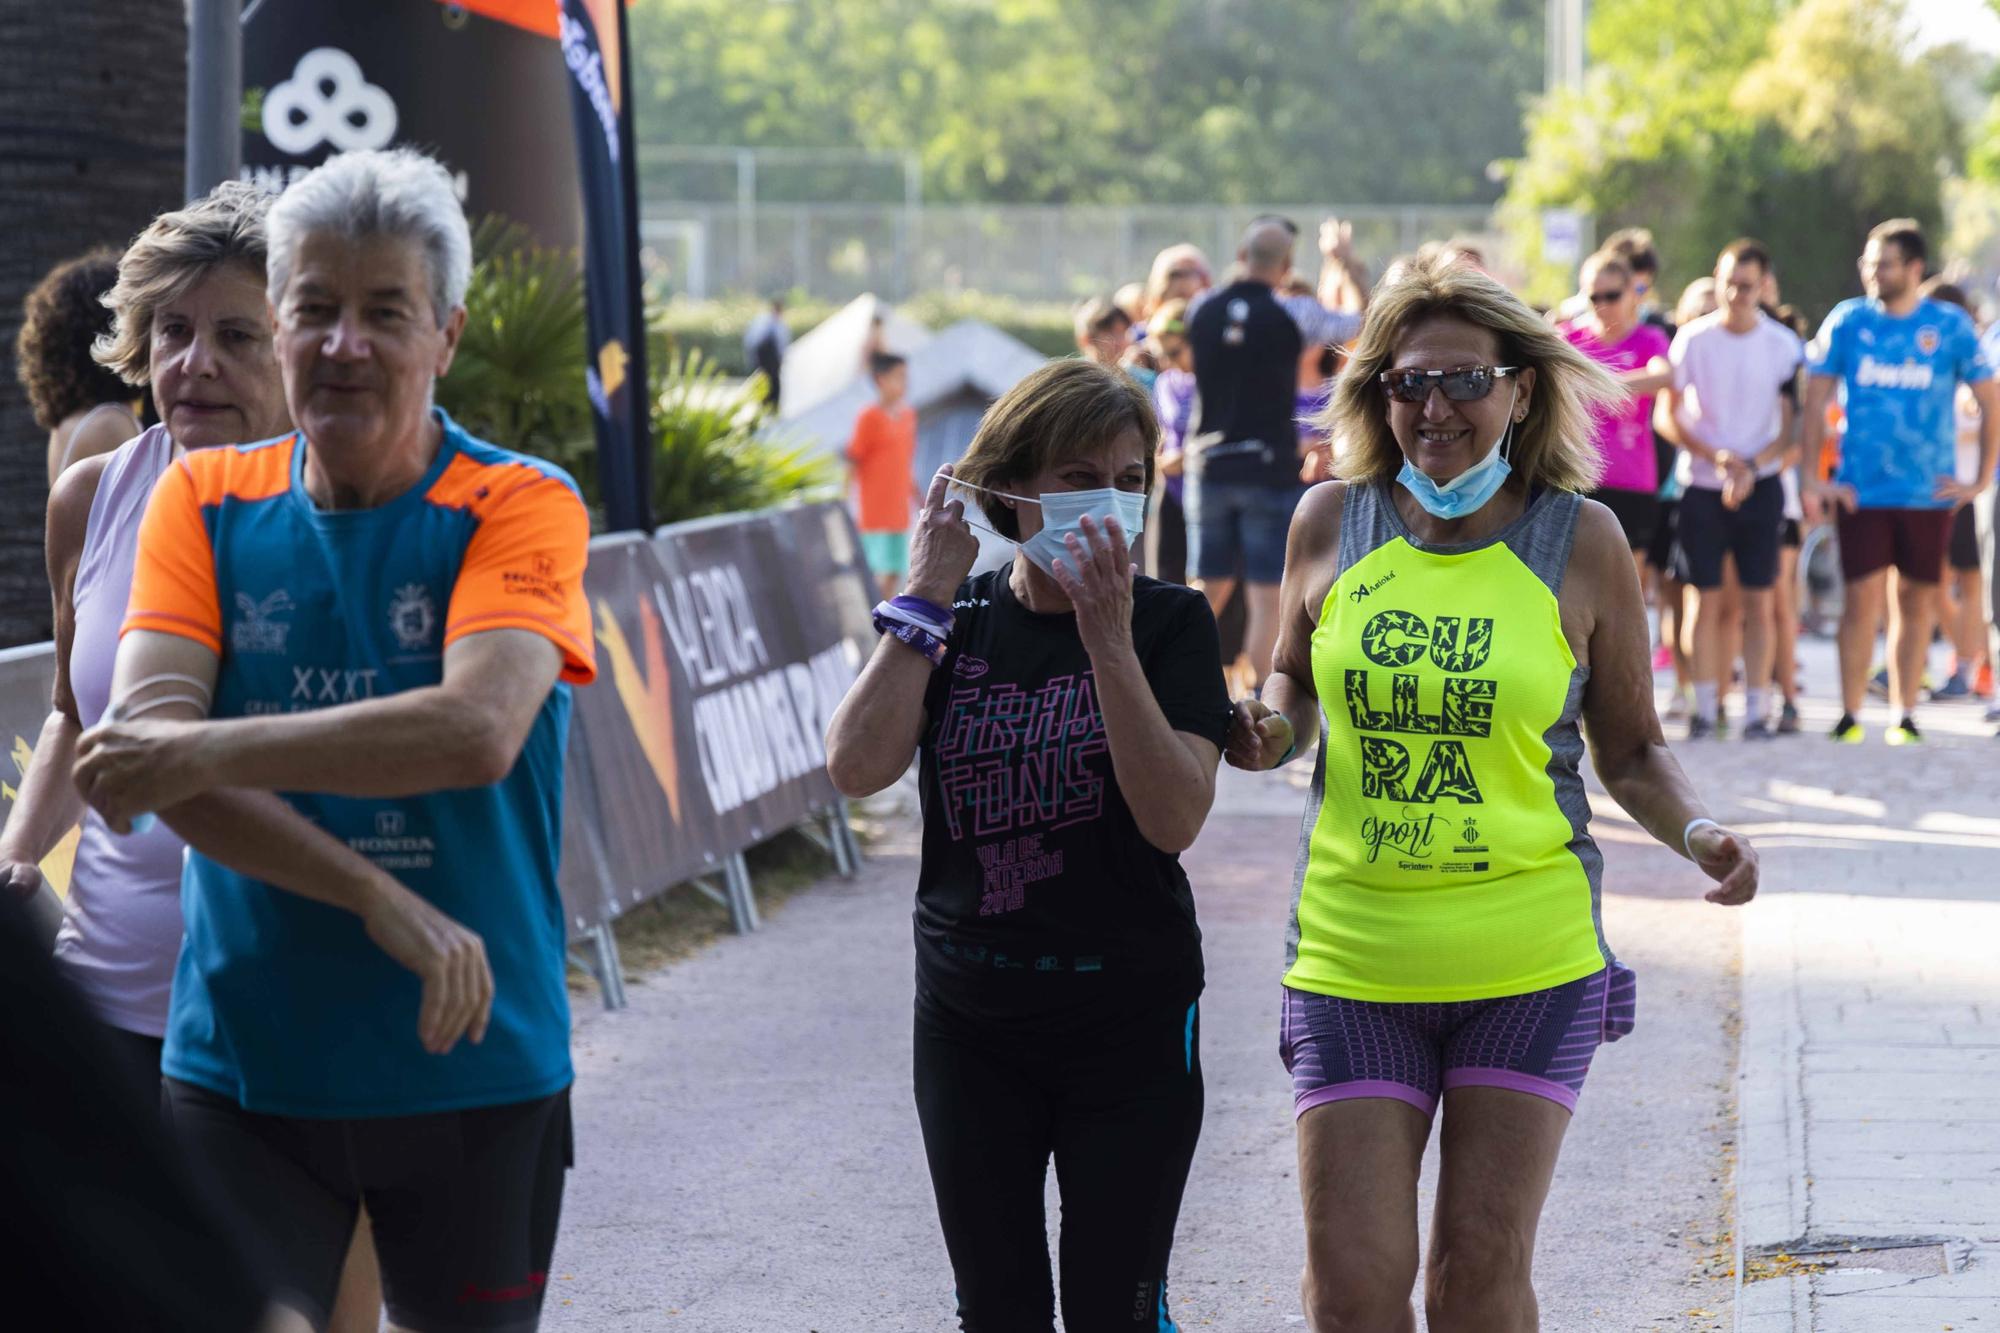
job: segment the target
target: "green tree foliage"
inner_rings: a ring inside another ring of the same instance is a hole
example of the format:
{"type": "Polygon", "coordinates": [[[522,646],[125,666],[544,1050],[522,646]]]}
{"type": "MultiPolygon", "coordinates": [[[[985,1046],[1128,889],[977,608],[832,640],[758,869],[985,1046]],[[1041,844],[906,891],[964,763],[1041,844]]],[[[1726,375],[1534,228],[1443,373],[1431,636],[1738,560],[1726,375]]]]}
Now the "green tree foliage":
{"type": "MultiPolygon", "coordinates": [[[[466,297],[467,323],[451,372],[436,385],[436,400],[473,435],[556,462],[574,476],[599,527],[603,510],[593,416],[585,385],[586,301],[575,255],[536,247],[523,228],[489,217],[474,233],[475,263],[466,297]]],[[[773,437],[761,379],[738,384],[696,351],[673,350],[671,335],[652,339],[650,393],[654,516],[662,523],[833,495],[839,477],[831,461],[773,437]]],[[[740,324],[728,337],[740,342],[740,324]]]]}
{"type": "MultiPolygon", "coordinates": [[[[1542,81],[1543,0],[1018,0],[872,0],[866,4],[800,3],[795,0],[635,0],[631,12],[637,125],[642,142],[700,145],[860,147],[920,153],[926,198],[1007,202],[1486,202],[1496,197],[1487,164],[1520,152],[1522,105],[1542,81]]],[[[808,165],[792,173],[796,195],[825,194],[831,176],[808,165]]]]}
{"type": "MultiPolygon", "coordinates": [[[[1605,0],[1593,12],[1589,37],[1593,66],[1583,88],[1543,101],[1530,116],[1527,153],[1512,172],[1502,216],[1525,256],[1538,259],[1541,209],[1572,206],[1595,216],[1600,234],[1627,224],[1653,228],[1670,284],[1676,286],[1708,271],[1719,248],[1740,234],[1763,238],[1776,256],[1787,297],[1816,315],[1858,289],[1853,263],[1869,227],[1889,216],[1912,216],[1934,229],[1943,217],[1942,184],[1960,137],[1936,69],[1908,54],[1903,0],[1605,0]]],[[[1573,272],[1539,261],[1531,266],[1530,294],[1551,301],[1573,289],[1573,272]]]]}

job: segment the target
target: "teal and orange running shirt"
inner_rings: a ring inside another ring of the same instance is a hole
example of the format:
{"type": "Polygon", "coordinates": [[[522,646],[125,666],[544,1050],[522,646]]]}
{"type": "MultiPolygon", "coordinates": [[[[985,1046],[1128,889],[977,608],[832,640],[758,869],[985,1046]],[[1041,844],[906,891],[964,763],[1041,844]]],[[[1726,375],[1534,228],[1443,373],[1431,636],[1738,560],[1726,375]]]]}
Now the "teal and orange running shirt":
{"type": "Polygon", "coordinates": [[[211,716],[225,718],[318,709],[440,684],[444,648],[463,636],[500,628],[539,632],[561,648],[565,664],[512,770],[495,785],[384,800],[285,792],[284,800],[483,939],[496,984],[491,1023],[482,1045],[462,1041],[446,1056],[427,1054],[417,1040],[420,982],[367,938],[359,917],[247,878],[190,849],[182,887],[185,934],[176,971],[163,1067],[166,1074],[230,1097],[252,1112],[324,1118],[405,1115],[535,1100],[571,1083],[563,918],[557,883],[570,686],[594,678],[594,648],[583,585],[589,517],[572,480],[558,468],[471,437],[435,408],[444,439],[428,474],[401,497],[373,509],[330,512],[316,508],[303,487],[303,437],[190,452],[166,471],[148,506],[124,629],[161,631],[204,643],[221,658],[211,716]]]}

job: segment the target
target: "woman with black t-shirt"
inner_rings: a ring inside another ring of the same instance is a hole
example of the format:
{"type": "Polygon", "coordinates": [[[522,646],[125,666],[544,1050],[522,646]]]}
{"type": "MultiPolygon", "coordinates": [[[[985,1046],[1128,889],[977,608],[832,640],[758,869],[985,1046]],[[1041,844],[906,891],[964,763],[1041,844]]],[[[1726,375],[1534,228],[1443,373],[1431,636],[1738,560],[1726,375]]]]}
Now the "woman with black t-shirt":
{"type": "Polygon", "coordinates": [[[1125,375],[1069,360],[1031,374],[990,409],[963,460],[934,479],[915,532],[908,592],[875,608],[882,640],[828,729],[828,772],[850,797],[881,791],[920,756],[924,829],[916,908],[915,1094],[964,1330],[1051,1330],[1054,1300],[1042,1203],[1051,1154],[1062,1193],[1062,1311],[1068,1329],[1168,1328],[1166,1276],[1175,1220],[1203,1114],[1196,1001],[1204,979],[1190,885],[1177,859],[1205,822],[1230,715],[1213,618],[1198,592],[1136,576],[1126,544],[1142,525],[1159,431],[1149,400],[1125,375]],[[1022,548],[1011,566],[967,580],[979,546],[949,483],[973,489],[990,528],[1022,548]]]}

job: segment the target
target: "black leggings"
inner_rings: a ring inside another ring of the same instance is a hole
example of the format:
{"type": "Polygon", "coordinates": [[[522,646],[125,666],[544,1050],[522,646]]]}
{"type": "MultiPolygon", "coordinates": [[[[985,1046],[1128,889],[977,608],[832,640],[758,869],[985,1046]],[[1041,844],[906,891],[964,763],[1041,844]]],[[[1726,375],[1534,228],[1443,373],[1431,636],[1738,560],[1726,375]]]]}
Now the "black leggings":
{"type": "Polygon", "coordinates": [[[1053,1295],[1043,1203],[1048,1161],[1054,1156],[1063,1209],[1060,1247],[1063,1325],[1071,1333],[1175,1329],[1167,1313],[1167,1272],[1176,1218],[1199,1132],[1204,1098],[1196,1004],[1186,1002],[1123,1007],[1115,1012],[1072,1014],[1026,1029],[982,1023],[920,992],[916,1008],[914,1059],[916,1100],[943,1231],[954,1272],[960,1328],[968,1333],[1045,1333],[1053,1328],[1053,1295]]]}

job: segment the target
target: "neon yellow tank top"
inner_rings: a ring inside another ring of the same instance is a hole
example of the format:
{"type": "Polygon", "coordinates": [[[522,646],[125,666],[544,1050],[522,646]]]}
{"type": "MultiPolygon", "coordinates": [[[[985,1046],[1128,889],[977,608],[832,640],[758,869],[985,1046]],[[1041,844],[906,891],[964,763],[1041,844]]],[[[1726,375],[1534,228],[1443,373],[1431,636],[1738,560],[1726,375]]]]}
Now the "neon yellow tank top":
{"type": "Polygon", "coordinates": [[[1587,976],[1613,962],[1600,926],[1601,855],[1587,833],[1588,801],[1579,770],[1583,746],[1578,721],[1587,669],[1578,665],[1562,633],[1558,596],[1582,501],[1575,494],[1545,490],[1517,520],[1483,543],[1460,547],[1426,547],[1401,522],[1385,485],[1351,486],[1346,495],[1337,571],[1312,640],[1313,673],[1325,722],[1312,794],[1304,820],[1285,985],[1318,993],[1381,1002],[1457,1001],[1527,993],[1587,976]]]}

